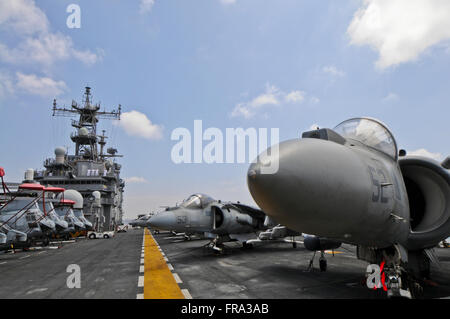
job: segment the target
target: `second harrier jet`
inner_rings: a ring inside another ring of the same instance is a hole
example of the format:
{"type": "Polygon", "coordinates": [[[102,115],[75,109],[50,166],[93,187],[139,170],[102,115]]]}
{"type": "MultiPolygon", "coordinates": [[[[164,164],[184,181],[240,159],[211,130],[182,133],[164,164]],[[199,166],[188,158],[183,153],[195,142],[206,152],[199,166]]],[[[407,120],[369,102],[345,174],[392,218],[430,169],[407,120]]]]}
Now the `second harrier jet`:
{"type": "Polygon", "coordinates": [[[231,240],[238,240],[243,242],[245,248],[247,239],[256,238],[256,232],[267,229],[264,223],[266,216],[263,211],[255,208],[237,203],[218,201],[204,194],[194,194],[187,199],[179,206],[173,207],[169,207],[164,211],[160,212],[149,219],[148,225],[157,229],[168,230],[183,233],[187,235],[196,234],[200,234],[212,239],[210,246],[217,251],[221,251],[222,243],[231,240]]]}

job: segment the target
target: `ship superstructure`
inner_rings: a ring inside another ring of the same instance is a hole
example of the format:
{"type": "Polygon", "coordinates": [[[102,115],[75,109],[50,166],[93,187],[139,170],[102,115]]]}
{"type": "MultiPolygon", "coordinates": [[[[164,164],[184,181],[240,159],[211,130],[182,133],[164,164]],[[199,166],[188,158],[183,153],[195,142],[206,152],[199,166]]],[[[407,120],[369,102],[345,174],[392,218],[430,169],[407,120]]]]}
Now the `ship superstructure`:
{"type": "Polygon", "coordinates": [[[125,183],[120,177],[121,165],[115,162],[115,158],[123,156],[117,154],[117,149],[111,148],[105,149],[107,136],[103,130],[101,135],[97,135],[97,124],[100,119],[120,120],[121,106],[110,112],[100,111],[100,105],[91,103],[91,88],[86,86],[82,106],[73,101],[70,109],[63,107],[58,107],[55,99],[53,103],[53,116],[72,117],[78,117],[78,120],[72,120],[71,124],[76,130],[69,136],[75,145],[75,154],[69,155],[64,147],[55,148],[55,158],[49,158],[44,161],[45,170],[35,172],[34,179],[44,185],[57,186],[78,191],[84,198],[83,210],[84,216],[93,224],[95,229],[99,231],[114,230],[116,226],[122,223],[123,212],[122,208],[123,194],[125,183]],[[100,206],[98,197],[100,192],[100,206]]]}

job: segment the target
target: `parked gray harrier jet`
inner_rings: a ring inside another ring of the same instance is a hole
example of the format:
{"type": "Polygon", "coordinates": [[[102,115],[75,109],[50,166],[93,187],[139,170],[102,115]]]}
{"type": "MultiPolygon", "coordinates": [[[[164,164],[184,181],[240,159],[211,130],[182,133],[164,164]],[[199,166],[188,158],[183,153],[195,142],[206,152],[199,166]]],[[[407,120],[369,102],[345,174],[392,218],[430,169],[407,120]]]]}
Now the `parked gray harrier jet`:
{"type": "Polygon", "coordinates": [[[186,234],[188,236],[194,234],[200,234],[211,239],[210,247],[217,251],[222,251],[222,243],[227,241],[236,240],[242,241],[244,247],[247,247],[246,241],[251,238],[256,238],[256,232],[267,229],[264,223],[266,216],[261,210],[248,206],[239,203],[225,202],[218,201],[204,194],[195,194],[186,199],[180,206],[174,207],[169,207],[164,211],[160,212],[149,219],[148,224],[152,228],[186,234]]]}
{"type": "Polygon", "coordinates": [[[313,234],[332,241],[357,245],[357,257],[370,263],[379,265],[384,262],[384,273],[388,283],[386,287],[389,296],[413,296],[421,290],[422,280],[430,275],[430,262],[437,261],[432,249],[450,234],[450,156],[442,164],[427,158],[406,155],[405,151],[398,151],[396,141],[387,127],[377,120],[366,118],[355,118],[343,122],[333,129],[321,129],[304,133],[301,139],[288,140],[273,147],[258,157],[257,161],[250,166],[247,178],[249,189],[255,201],[268,215],[289,228],[301,232],[313,234]],[[279,169],[275,174],[262,174],[261,169],[268,160],[278,161],[279,169]]]}
{"type": "Polygon", "coordinates": [[[141,216],[135,219],[128,223],[133,227],[146,227],[149,219],[150,217],[150,215],[143,215],[145,216],[141,216]]]}

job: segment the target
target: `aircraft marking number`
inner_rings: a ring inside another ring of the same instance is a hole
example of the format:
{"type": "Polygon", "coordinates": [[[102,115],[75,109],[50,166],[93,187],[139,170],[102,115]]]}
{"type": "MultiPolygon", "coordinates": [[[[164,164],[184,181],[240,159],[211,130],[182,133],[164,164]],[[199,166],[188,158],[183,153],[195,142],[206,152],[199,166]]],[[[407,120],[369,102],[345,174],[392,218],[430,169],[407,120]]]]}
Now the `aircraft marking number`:
{"type": "Polygon", "coordinates": [[[384,180],[386,180],[386,176],[384,172],[380,169],[376,169],[370,166],[368,166],[369,170],[369,173],[371,177],[372,183],[376,188],[376,193],[375,191],[372,195],[372,201],[375,202],[388,203],[389,201],[389,197],[385,197],[383,194],[383,188],[378,178],[376,178],[381,176],[384,180]]]}

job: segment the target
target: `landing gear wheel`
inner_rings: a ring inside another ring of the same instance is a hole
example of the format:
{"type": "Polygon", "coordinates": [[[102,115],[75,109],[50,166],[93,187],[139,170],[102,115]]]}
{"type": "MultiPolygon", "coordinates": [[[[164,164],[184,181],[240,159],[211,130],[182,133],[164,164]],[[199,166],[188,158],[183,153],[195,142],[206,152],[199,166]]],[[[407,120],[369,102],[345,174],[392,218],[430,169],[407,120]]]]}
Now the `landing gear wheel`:
{"type": "Polygon", "coordinates": [[[243,248],[246,249],[252,249],[253,247],[253,246],[250,242],[250,244],[246,242],[241,243],[243,244],[243,248]]]}
{"type": "Polygon", "coordinates": [[[29,251],[30,246],[31,247],[33,243],[31,239],[27,238],[25,245],[22,248],[22,249],[25,253],[25,251],[29,251]]]}
{"type": "Polygon", "coordinates": [[[320,257],[319,262],[320,271],[325,272],[327,269],[327,263],[326,259],[321,258],[320,257]]]}
{"type": "Polygon", "coordinates": [[[297,247],[297,243],[295,242],[293,242],[292,245],[295,250],[297,247]]]}

